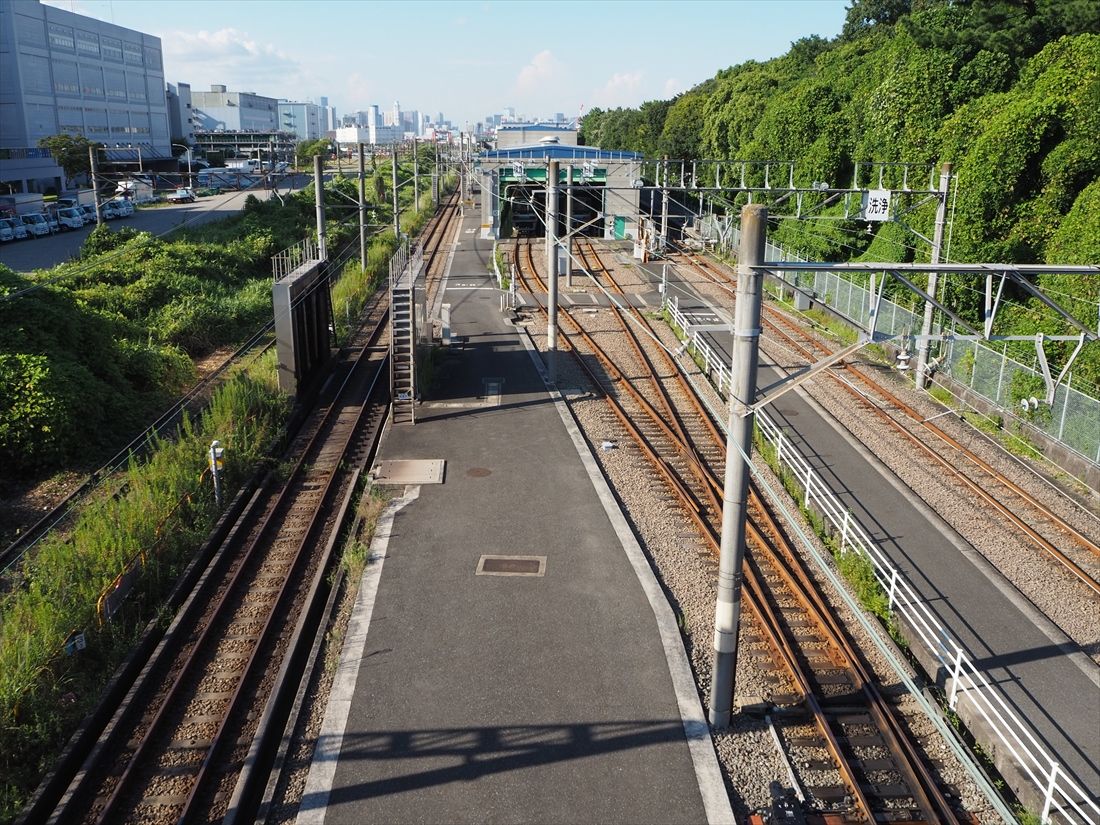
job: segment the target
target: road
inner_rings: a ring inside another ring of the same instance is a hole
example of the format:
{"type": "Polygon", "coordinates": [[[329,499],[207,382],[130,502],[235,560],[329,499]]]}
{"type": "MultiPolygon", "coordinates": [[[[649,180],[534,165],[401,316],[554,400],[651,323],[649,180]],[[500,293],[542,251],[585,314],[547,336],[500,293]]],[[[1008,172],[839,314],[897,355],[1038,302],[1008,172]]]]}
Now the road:
{"type": "MultiPolygon", "coordinates": [[[[192,226],[227,217],[241,210],[248,194],[253,194],[263,201],[273,196],[271,190],[251,189],[200,198],[195,203],[138,208],[132,216],[111,221],[107,224],[116,229],[126,226],[156,234],[162,234],[182,225],[192,226]]],[[[0,263],[18,272],[29,272],[36,269],[49,268],[77,256],[84,241],[95,225],[91,224],[79,230],[72,230],[32,240],[12,241],[0,245],[0,263]]],[[[280,183],[278,191],[284,195],[291,188],[299,188],[309,182],[309,176],[299,175],[280,183]]]]}

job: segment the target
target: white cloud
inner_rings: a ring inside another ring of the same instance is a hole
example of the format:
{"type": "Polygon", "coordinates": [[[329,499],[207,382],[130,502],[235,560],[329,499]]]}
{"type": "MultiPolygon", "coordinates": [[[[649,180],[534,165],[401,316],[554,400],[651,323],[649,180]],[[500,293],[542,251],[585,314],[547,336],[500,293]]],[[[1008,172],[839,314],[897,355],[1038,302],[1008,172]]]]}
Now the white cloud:
{"type": "Polygon", "coordinates": [[[230,27],[214,31],[201,30],[196,33],[177,31],[162,38],[165,55],[166,70],[171,75],[188,79],[195,90],[202,90],[204,84],[221,83],[236,91],[249,91],[281,97],[293,94],[307,82],[309,74],[298,60],[270,43],[260,43],[245,33],[230,27]],[[288,80],[293,87],[288,89],[288,80]]]}
{"type": "Polygon", "coordinates": [[[604,85],[593,92],[591,96],[594,106],[605,108],[612,108],[620,106],[637,106],[640,102],[640,91],[643,78],[643,71],[634,72],[615,72],[604,85]]]}
{"type": "Polygon", "coordinates": [[[663,89],[665,98],[670,98],[675,96],[685,90],[684,85],[677,78],[670,78],[665,81],[663,89]]]}
{"type": "Polygon", "coordinates": [[[555,58],[550,50],[543,50],[534,56],[529,63],[520,70],[516,82],[516,88],[520,93],[537,91],[559,74],[563,65],[555,58]]]}

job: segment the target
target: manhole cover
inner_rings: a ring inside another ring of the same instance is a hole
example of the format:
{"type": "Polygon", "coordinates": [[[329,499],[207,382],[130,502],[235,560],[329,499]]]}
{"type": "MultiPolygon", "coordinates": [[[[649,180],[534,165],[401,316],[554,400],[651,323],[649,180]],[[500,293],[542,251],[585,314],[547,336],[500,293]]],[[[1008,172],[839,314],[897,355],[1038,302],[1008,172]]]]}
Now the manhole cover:
{"type": "Polygon", "coordinates": [[[488,477],[493,472],[490,469],[481,467],[473,467],[467,471],[466,475],[470,477],[488,477]]]}
{"type": "Polygon", "coordinates": [[[546,556],[520,556],[484,555],[480,557],[476,571],[476,575],[517,576],[530,576],[541,577],[545,574],[546,556]]]}

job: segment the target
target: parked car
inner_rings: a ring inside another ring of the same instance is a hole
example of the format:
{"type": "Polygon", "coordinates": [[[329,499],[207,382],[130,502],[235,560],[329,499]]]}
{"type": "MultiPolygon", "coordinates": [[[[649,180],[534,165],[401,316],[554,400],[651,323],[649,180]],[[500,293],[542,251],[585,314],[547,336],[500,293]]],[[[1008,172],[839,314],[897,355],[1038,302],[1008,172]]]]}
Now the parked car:
{"type": "Polygon", "coordinates": [[[101,213],[104,220],[113,220],[123,217],[123,213],[122,208],[116,200],[109,200],[101,205],[101,213]]]}
{"type": "Polygon", "coordinates": [[[193,190],[189,188],[178,188],[173,192],[168,194],[166,200],[175,203],[192,203],[196,201],[196,196],[193,190]]]}
{"type": "Polygon", "coordinates": [[[35,238],[50,235],[51,231],[49,223],[43,213],[30,213],[22,216],[22,220],[30,236],[35,238]]]}
{"type": "Polygon", "coordinates": [[[14,233],[11,225],[7,220],[0,219],[0,242],[6,242],[14,240],[14,233]]]}
{"type": "Polygon", "coordinates": [[[84,213],[81,209],[74,207],[59,209],[57,216],[59,226],[62,230],[81,229],[85,226],[84,213]]]}
{"type": "Polygon", "coordinates": [[[50,232],[52,234],[57,233],[61,231],[61,227],[55,209],[47,209],[43,214],[49,226],[50,232]]]}
{"type": "Polygon", "coordinates": [[[96,219],[96,211],[94,205],[81,205],[79,208],[83,214],[84,223],[86,224],[95,223],[96,219]]]}
{"type": "Polygon", "coordinates": [[[134,214],[134,205],[128,198],[115,198],[108,202],[116,205],[116,208],[119,213],[120,217],[128,217],[134,214]]]}
{"type": "Polygon", "coordinates": [[[26,240],[29,236],[27,228],[19,217],[12,217],[0,219],[4,223],[8,226],[15,240],[26,240]]]}

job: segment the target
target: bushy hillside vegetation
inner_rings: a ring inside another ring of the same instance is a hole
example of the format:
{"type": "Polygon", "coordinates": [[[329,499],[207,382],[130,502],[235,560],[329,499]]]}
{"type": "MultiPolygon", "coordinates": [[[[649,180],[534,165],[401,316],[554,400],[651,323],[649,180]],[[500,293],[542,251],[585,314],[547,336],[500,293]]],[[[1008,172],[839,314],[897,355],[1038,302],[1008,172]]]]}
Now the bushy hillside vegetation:
{"type": "MultiPolygon", "coordinates": [[[[0,265],[0,486],[62,468],[93,464],[126,443],[194,378],[194,361],[220,347],[240,342],[271,320],[271,255],[314,232],[315,211],[313,186],[285,198],[262,201],[248,195],[240,215],[161,238],[126,228],[116,231],[101,225],[89,235],[78,259],[25,277],[0,265]]],[[[326,186],[329,249],[357,233],[358,214],[346,207],[357,200],[357,182],[340,176],[326,186]]],[[[386,225],[391,219],[390,196],[384,187],[374,187],[370,223],[386,225]]],[[[394,247],[393,232],[383,233],[373,257],[384,258],[394,247]]],[[[403,193],[402,205],[411,204],[412,192],[403,193]]],[[[389,168],[374,175],[389,180],[389,168]]]]}
{"type": "MultiPolygon", "coordinates": [[[[850,186],[856,162],[952,163],[958,189],[951,202],[950,260],[968,262],[1100,263],[1100,5],[1092,0],[853,0],[843,32],[833,40],[814,37],[799,40],[779,59],[735,65],[671,101],[650,101],[637,109],[593,110],[582,120],[582,142],[607,148],[640,151],[651,157],[778,160],[795,162],[795,183],[807,187],[815,180],[850,186]]],[[[865,224],[838,220],[786,220],[771,228],[773,240],[812,259],[928,260],[928,245],[897,223],[882,224],[872,233],[865,224]]],[[[1059,275],[1039,278],[1040,285],[1088,324],[1096,325],[1100,278],[1059,275]]],[[[1046,331],[1056,331],[1048,309],[1016,293],[1017,308],[1004,314],[998,332],[1032,333],[1041,317],[1046,331]]],[[[981,288],[977,283],[947,278],[948,299],[973,321],[981,316],[981,288]]],[[[1092,346],[1074,369],[1076,376],[1100,385],[1100,347],[1092,346]]],[[[928,206],[907,217],[910,227],[930,237],[934,211],[928,206]]],[[[842,217],[840,209],[824,209],[824,217],[842,217]]]]}

